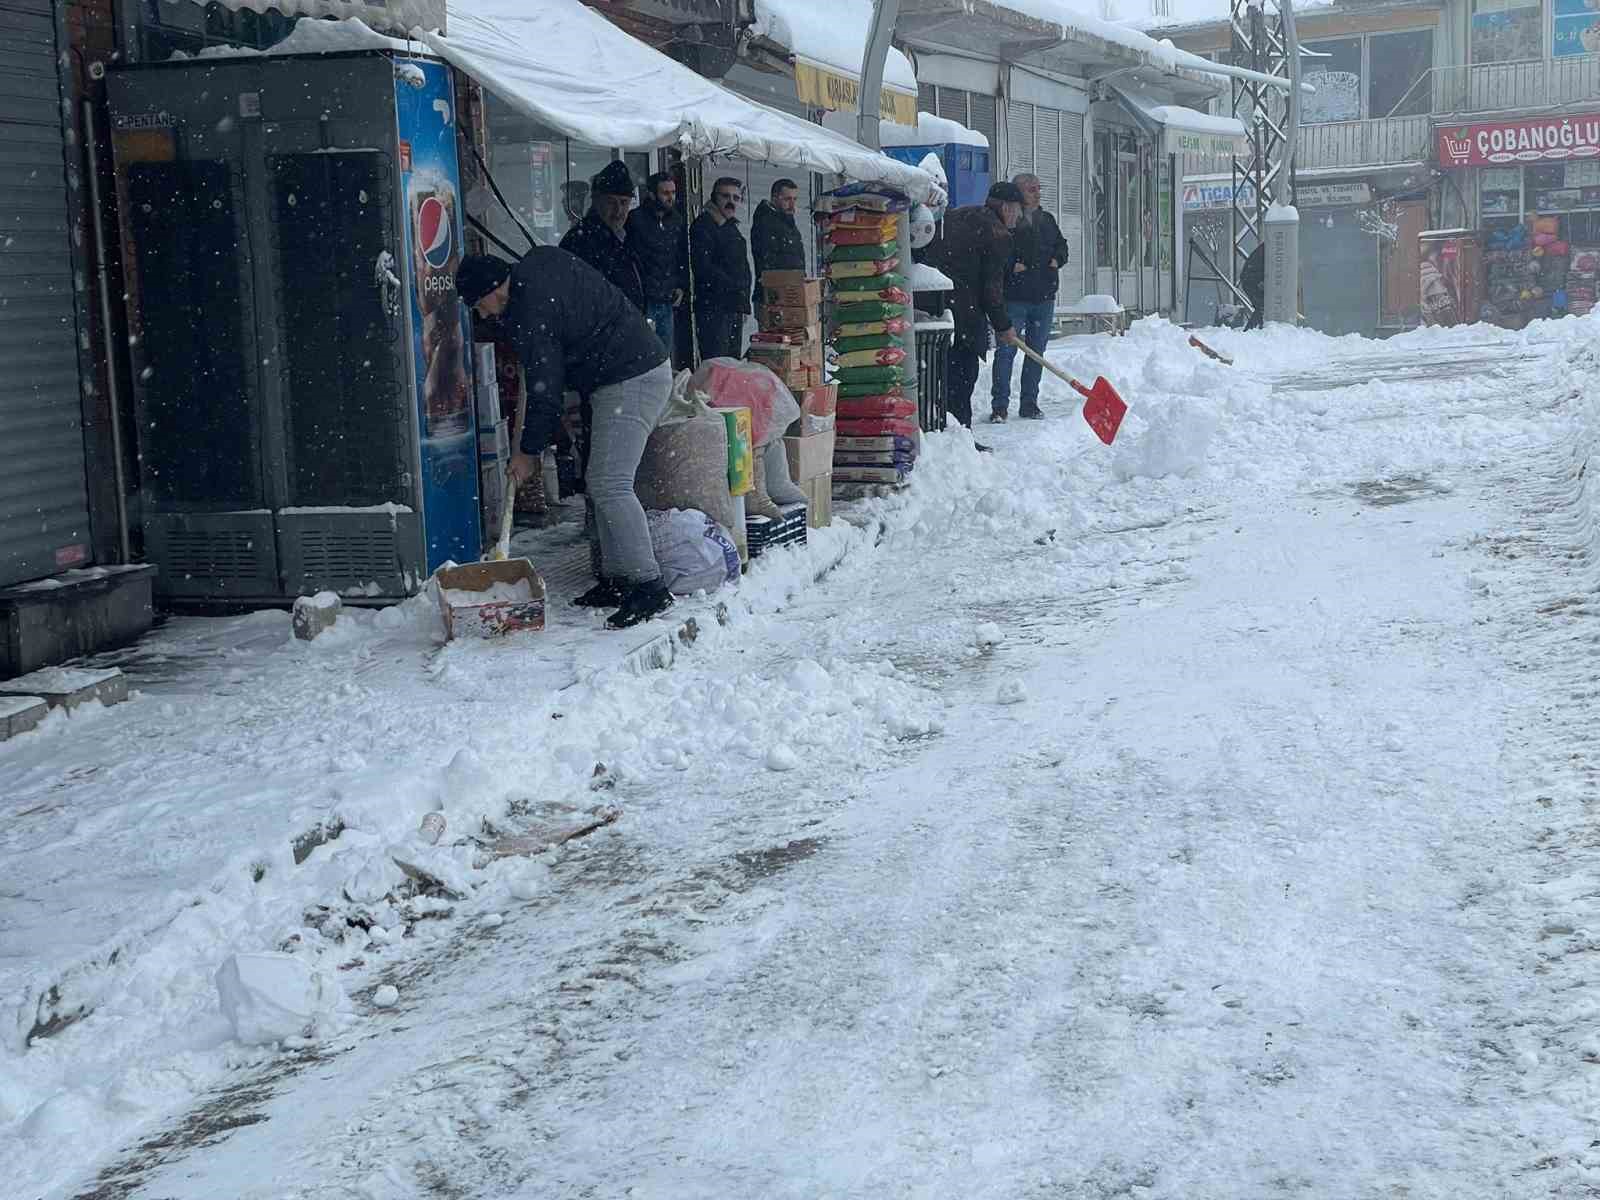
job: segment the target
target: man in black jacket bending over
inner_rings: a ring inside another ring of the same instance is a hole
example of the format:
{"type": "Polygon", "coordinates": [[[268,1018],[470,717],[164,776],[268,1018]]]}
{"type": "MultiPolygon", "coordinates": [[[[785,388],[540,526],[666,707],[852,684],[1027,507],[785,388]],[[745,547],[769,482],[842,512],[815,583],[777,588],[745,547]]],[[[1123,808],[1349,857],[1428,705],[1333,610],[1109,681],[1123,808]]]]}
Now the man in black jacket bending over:
{"type": "Polygon", "coordinates": [[[554,439],[566,390],[589,397],[593,413],[592,441],[586,478],[589,497],[594,503],[601,547],[603,579],[574,603],[592,607],[619,606],[606,622],[612,628],[625,628],[655,616],[672,605],[654,555],[647,519],[633,487],[646,442],[667,406],[673,378],[665,349],[636,306],[591,266],[558,247],[535,247],[514,266],[492,256],[464,256],[456,273],[457,291],[481,318],[497,318],[515,346],[525,373],[526,410],[520,442],[508,469],[514,487],[538,471],[538,458],[554,439]]]}
{"type": "Polygon", "coordinates": [[[742,184],[736,178],[726,177],[716,180],[709,203],[691,227],[691,260],[694,286],[695,318],[701,359],[742,356],[744,317],[751,312],[752,280],[745,238],[739,229],[736,213],[742,200],[742,184]]]}

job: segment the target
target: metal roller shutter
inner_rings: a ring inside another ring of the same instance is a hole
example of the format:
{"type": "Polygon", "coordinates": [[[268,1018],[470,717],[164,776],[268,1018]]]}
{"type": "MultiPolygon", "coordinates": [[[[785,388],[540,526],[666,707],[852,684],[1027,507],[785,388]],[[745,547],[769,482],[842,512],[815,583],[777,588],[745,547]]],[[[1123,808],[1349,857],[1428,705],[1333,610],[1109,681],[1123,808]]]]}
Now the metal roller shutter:
{"type": "Polygon", "coordinates": [[[1058,158],[1060,173],[1058,210],[1061,227],[1071,251],[1070,263],[1062,272],[1058,303],[1069,306],[1085,294],[1084,282],[1086,266],[1084,254],[1084,231],[1083,144],[1084,116],[1080,113],[1060,112],[1059,117],[1059,149],[1058,158]]]}
{"type": "Polygon", "coordinates": [[[0,0],[0,191],[7,197],[0,223],[0,381],[0,586],[41,577],[87,562],[91,543],[84,474],[85,467],[76,342],[77,335],[55,21],[51,0],[0,0]]]}
{"type": "Polygon", "coordinates": [[[1020,172],[1031,172],[1034,167],[1034,105],[1022,102],[1007,102],[1007,128],[1005,168],[1003,173],[996,173],[996,178],[1012,179],[1020,172]]]}

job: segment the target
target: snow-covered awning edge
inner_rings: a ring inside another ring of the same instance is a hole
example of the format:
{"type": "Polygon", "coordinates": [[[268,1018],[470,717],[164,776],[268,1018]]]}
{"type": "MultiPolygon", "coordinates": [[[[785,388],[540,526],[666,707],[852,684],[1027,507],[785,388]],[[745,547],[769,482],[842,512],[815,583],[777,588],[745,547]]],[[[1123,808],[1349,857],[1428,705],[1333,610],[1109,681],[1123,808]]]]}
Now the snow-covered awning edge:
{"type": "MultiPolygon", "coordinates": [[[[273,10],[292,17],[359,19],[374,30],[403,36],[407,30],[417,27],[448,28],[445,0],[217,0],[223,8],[233,11],[248,11],[260,14],[273,10]]],[[[202,7],[211,0],[191,0],[202,7]]]]}
{"type": "Polygon", "coordinates": [[[411,35],[518,111],[568,137],[593,144],[645,149],[674,145],[685,154],[702,157],[725,155],[811,172],[843,175],[852,180],[889,185],[915,201],[942,203],[945,191],[927,171],[891,158],[821,126],[739,96],[632,37],[575,0],[546,0],[536,32],[526,11],[511,0],[453,0],[450,36],[418,27],[411,35]],[[609,78],[650,79],[650,94],[605,93],[607,75],[586,76],[587,94],[580,97],[558,85],[564,71],[572,72],[554,30],[563,30],[613,62],[609,78]],[[558,60],[541,69],[541,63],[553,55],[558,60]]]}

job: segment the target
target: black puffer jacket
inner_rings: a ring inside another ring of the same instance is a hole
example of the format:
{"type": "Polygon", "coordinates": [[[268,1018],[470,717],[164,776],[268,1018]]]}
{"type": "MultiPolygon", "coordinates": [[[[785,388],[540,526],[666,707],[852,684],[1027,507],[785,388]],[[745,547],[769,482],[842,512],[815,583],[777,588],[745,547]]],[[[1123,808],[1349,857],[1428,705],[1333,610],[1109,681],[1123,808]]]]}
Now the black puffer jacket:
{"type": "Polygon", "coordinates": [[[748,313],[752,311],[752,277],[745,239],[736,220],[727,219],[720,226],[709,212],[700,214],[691,227],[691,256],[694,279],[694,298],[697,308],[727,313],[748,313]]]}
{"type": "Polygon", "coordinates": [[[675,289],[688,290],[688,260],[686,232],[682,213],[677,209],[663,211],[652,198],[629,214],[627,222],[627,245],[639,267],[645,299],[651,303],[667,303],[675,289]]]}
{"type": "Polygon", "coordinates": [[[560,241],[560,248],[578,257],[598,271],[642,312],[645,304],[645,293],[638,262],[624,239],[619,238],[592,209],[580,223],[570,228],[560,241]]]}
{"type": "Polygon", "coordinates": [[[538,455],[555,438],[565,390],[587,397],[599,388],[644,374],[667,359],[667,351],[634,303],[593,268],[566,250],[535,246],[512,270],[510,300],[499,324],[515,346],[524,369],[527,403],[521,450],[538,455]]]}
{"type": "Polygon", "coordinates": [[[777,208],[768,201],[762,201],[754,213],[751,224],[750,245],[755,267],[755,283],[759,289],[761,273],[771,270],[806,270],[806,264],[804,240],[794,216],[777,208]]]}
{"type": "Polygon", "coordinates": [[[1026,212],[1012,232],[1012,260],[1007,272],[1006,285],[1006,299],[1028,303],[1040,303],[1055,298],[1059,289],[1059,269],[1067,264],[1070,250],[1053,215],[1041,208],[1026,212]],[[1024,268],[1021,272],[1014,270],[1019,263],[1024,268]]]}
{"type": "Polygon", "coordinates": [[[1005,303],[1005,276],[1012,253],[1012,239],[997,211],[986,204],[953,209],[945,215],[943,233],[930,260],[956,283],[950,302],[956,325],[954,341],[959,349],[985,355],[990,344],[990,329],[1000,333],[1012,327],[1005,303]]]}

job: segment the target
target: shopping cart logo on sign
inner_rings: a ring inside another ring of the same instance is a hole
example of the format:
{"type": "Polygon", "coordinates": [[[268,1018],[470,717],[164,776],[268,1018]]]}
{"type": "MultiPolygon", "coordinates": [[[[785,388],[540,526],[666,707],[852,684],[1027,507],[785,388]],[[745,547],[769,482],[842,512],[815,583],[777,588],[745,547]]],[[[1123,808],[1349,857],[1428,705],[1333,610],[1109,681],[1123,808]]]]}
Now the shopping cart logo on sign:
{"type": "Polygon", "coordinates": [[[1447,162],[1443,165],[1459,167],[1470,162],[1472,155],[1472,142],[1466,128],[1454,131],[1441,130],[1441,143],[1447,162]]]}

